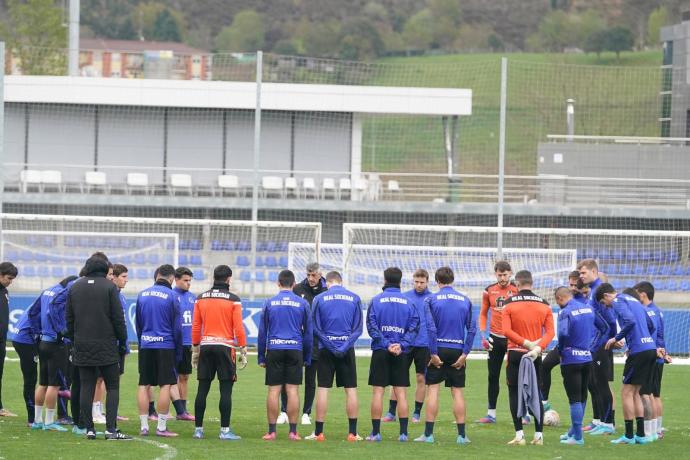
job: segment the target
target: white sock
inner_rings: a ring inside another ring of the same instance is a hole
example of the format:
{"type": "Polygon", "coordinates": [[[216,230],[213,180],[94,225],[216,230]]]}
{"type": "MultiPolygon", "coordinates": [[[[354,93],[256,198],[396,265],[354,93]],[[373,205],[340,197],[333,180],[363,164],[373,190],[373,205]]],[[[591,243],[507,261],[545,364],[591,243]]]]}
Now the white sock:
{"type": "Polygon", "coordinates": [[[45,424],[48,425],[53,424],[55,419],[55,414],[56,410],[54,409],[46,409],[45,412],[45,424]]]}
{"type": "Polygon", "coordinates": [[[92,404],[92,416],[93,418],[97,418],[101,416],[101,403],[99,402],[97,402],[92,404]]]}
{"type": "Polygon", "coordinates": [[[660,417],[657,417],[657,430],[658,432],[662,432],[663,430],[663,425],[662,421],[663,417],[662,416],[658,416],[660,417]]]}
{"type": "Polygon", "coordinates": [[[148,415],[140,415],[140,429],[143,430],[148,430],[149,427],[148,422],[148,415]]]}
{"type": "Polygon", "coordinates": [[[43,413],[42,415],[43,406],[35,405],[37,406],[34,406],[35,419],[35,423],[43,423],[43,413]]]}
{"type": "Polygon", "coordinates": [[[539,439],[543,439],[543,435],[542,432],[535,432],[534,438],[535,440],[539,439]]]}
{"type": "Polygon", "coordinates": [[[228,433],[230,429],[229,427],[221,427],[221,432],[224,433],[228,433]]]}
{"type": "Polygon", "coordinates": [[[655,418],[651,420],[651,433],[652,435],[658,433],[657,426],[657,419],[655,418]]]}
{"type": "Polygon", "coordinates": [[[492,417],[495,418],[496,418],[496,409],[488,409],[487,414],[492,417]]]}
{"type": "Polygon", "coordinates": [[[157,430],[160,431],[166,431],[167,427],[167,419],[169,416],[169,414],[163,414],[159,413],[157,426],[157,430]]]}
{"type": "Polygon", "coordinates": [[[597,425],[597,426],[601,424],[601,423],[600,419],[593,419],[592,422],[593,425],[597,425]]]}
{"type": "Polygon", "coordinates": [[[517,430],[516,433],[515,438],[519,440],[520,439],[524,439],[524,431],[522,430],[517,430]]]}
{"type": "Polygon", "coordinates": [[[651,436],[652,432],[651,420],[644,420],[644,427],[645,437],[647,437],[651,436]]]}

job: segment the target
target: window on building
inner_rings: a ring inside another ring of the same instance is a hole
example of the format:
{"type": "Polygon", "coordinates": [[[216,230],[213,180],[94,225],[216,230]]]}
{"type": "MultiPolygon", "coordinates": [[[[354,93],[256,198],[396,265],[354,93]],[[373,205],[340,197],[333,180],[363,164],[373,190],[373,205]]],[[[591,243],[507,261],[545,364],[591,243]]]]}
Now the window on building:
{"type": "Polygon", "coordinates": [[[661,92],[668,92],[672,91],[673,69],[671,68],[662,68],[662,72],[661,77],[662,80],[661,85],[661,92]]]}
{"type": "Polygon", "coordinates": [[[673,41],[665,41],[662,46],[663,56],[663,60],[662,65],[667,66],[665,65],[673,66],[673,41]]]}
{"type": "Polygon", "coordinates": [[[671,112],[672,96],[669,92],[661,95],[661,118],[671,118],[671,112]]]}
{"type": "Polygon", "coordinates": [[[670,137],[670,134],[671,120],[663,120],[661,121],[660,132],[660,136],[663,137],[670,137]]]}

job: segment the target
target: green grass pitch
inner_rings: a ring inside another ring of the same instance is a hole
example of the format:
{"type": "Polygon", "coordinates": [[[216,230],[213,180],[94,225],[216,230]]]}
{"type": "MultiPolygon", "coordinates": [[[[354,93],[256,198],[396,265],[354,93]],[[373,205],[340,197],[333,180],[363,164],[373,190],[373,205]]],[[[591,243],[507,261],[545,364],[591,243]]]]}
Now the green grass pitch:
{"type": "MultiPolygon", "coordinates": [[[[232,422],[233,429],[244,438],[239,442],[218,441],[217,384],[213,386],[206,414],[205,430],[207,438],[201,441],[192,439],[193,423],[173,421],[169,423],[170,429],[180,433],[180,437],[172,440],[150,437],[145,441],[120,442],[90,441],[70,433],[34,432],[27,429],[21,391],[21,375],[18,361],[6,361],[3,382],[3,399],[5,406],[21,416],[16,418],[0,418],[0,459],[100,459],[117,458],[140,459],[188,459],[237,458],[283,459],[313,457],[323,455],[329,459],[378,458],[488,458],[569,459],[659,458],[674,459],[687,458],[687,450],[690,445],[690,403],[686,385],[690,377],[690,366],[670,365],[665,367],[663,393],[666,410],[663,423],[670,430],[662,441],[647,446],[616,446],[609,443],[610,437],[587,437],[585,447],[559,445],[558,436],[567,428],[569,415],[559,369],[554,369],[551,397],[554,407],[561,415],[561,427],[545,427],[545,446],[510,447],[505,445],[514,435],[508,412],[507,389],[502,386],[498,408],[498,423],[493,426],[480,426],[471,422],[484,414],[486,406],[486,365],[484,361],[469,360],[466,394],[468,420],[467,433],[472,442],[469,446],[456,446],[455,441],[456,429],[451,412],[449,392],[444,392],[435,431],[436,444],[398,443],[398,423],[382,424],[383,442],[379,444],[361,443],[353,444],[345,441],[347,430],[343,392],[333,389],[325,429],[327,440],[324,444],[305,441],[293,442],[287,441],[287,426],[278,426],[278,441],[266,443],[260,439],[266,430],[265,403],[266,390],[263,384],[263,371],[256,364],[256,356],[250,356],[250,365],[239,373],[239,380],[234,388],[232,422]]],[[[129,435],[138,433],[138,420],[135,399],[137,378],[136,365],[137,354],[133,354],[128,358],[127,369],[121,384],[120,413],[129,417],[130,421],[121,423],[120,428],[129,435]]],[[[369,358],[358,358],[360,408],[359,433],[365,436],[370,429],[369,405],[371,389],[366,385],[369,358]]],[[[417,437],[423,430],[423,424],[410,424],[410,437],[417,437]]],[[[623,369],[619,364],[616,368],[615,393],[619,392],[619,378],[623,369]]],[[[196,381],[191,386],[189,407],[193,409],[196,381]]],[[[312,428],[299,425],[300,435],[308,435],[312,428]]],[[[532,426],[526,429],[526,437],[531,440],[532,426]]],[[[619,432],[622,425],[622,414],[618,413],[619,432]]],[[[7,357],[16,358],[15,352],[9,352],[7,357]]]]}

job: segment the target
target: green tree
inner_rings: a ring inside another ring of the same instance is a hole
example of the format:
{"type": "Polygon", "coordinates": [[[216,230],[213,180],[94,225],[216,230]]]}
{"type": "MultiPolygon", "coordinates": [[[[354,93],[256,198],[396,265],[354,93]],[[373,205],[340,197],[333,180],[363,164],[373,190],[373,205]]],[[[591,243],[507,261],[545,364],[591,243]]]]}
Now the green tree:
{"type": "Polygon", "coordinates": [[[133,40],[137,38],[137,34],[132,19],[131,14],[134,6],[130,0],[81,0],[80,17],[81,24],[90,28],[96,36],[101,37],[117,39],[133,40]]]}
{"type": "Polygon", "coordinates": [[[647,43],[650,44],[657,45],[660,40],[660,31],[661,27],[667,24],[669,15],[667,7],[661,6],[650,13],[647,25],[647,43]]]}
{"type": "Polygon", "coordinates": [[[606,23],[600,14],[593,10],[588,10],[576,18],[577,25],[576,31],[577,37],[576,42],[577,46],[584,50],[586,50],[588,43],[588,37],[595,36],[607,28],[606,23]]]}
{"type": "Polygon", "coordinates": [[[586,37],[583,47],[583,50],[588,53],[593,52],[597,54],[597,59],[606,48],[606,43],[608,35],[608,31],[604,29],[595,32],[586,37]]]}
{"type": "Polygon", "coordinates": [[[67,50],[67,30],[62,24],[62,9],[55,6],[54,0],[29,0],[25,3],[18,0],[7,0],[8,20],[0,24],[0,34],[7,43],[7,52],[12,54],[20,60],[19,67],[24,75],[62,75],[66,74],[67,50]]]}
{"type": "Polygon", "coordinates": [[[620,52],[625,51],[632,50],[634,43],[634,37],[632,32],[628,27],[618,26],[607,30],[605,42],[605,50],[615,52],[617,61],[620,62],[620,52]]]}
{"type": "Polygon", "coordinates": [[[328,57],[334,57],[338,55],[340,46],[341,24],[333,19],[329,21],[313,22],[306,22],[300,26],[300,36],[305,54],[309,56],[328,57]]]}
{"type": "Polygon", "coordinates": [[[261,49],[264,45],[265,37],[265,32],[263,22],[260,14],[253,10],[243,10],[235,15],[231,25],[223,28],[216,38],[215,43],[217,50],[239,52],[254,52],[261,49]]]}
{"type": "Polygon", "coordinates": [[[408,47],[412,49],[429,49],[434,39],[433,31],[435,26],[433,16],[429,9],[423,9],[418,12],[409,18],[405,24],[403,31],[403,37],[408,47]]]}
{"type": "Polygon", "coordinates": [[[160,12],[156,18],[151,39],[161,41],[168,41],[179,42],[182,40],[181,33],[178,27],[178,24],[173,16],[168,9],[165,9],[160,12]]]}
{"type": "Polygon", "coordinates": [[[547,13],[543,18],[539,25],[537,33],[529,39],[530,47],[553,52],[562,52],[564,48],[577,45],[579,32],[578,31],[579,25],[575,17],[561,10],[555,10],[547,13]]]}
{"type": "Polygon", "coordinates": [[[339,54],[342,59],[354,60],[371,59],[383,54],[384,50],[384,44],[378,31],[374,24],[369,20],[365,18],[357,18],[343,25],[341,42],[339,54]]]}
{"type": "Polygon", "coordinates": [[[146,40],[161,40],[160,35],[162,32],[164,36],[168,36],[173,27],[176,29],[180,38],[173,41],[183,41],[186,35],[186,23],[184,15],[179,11],[173,9],[162,3],[156,2],[140,3],[131,13],[131,19],[140,37],[146,40]],[[170,25],[171,21],[175,23],[175,26],[170,25]]]}

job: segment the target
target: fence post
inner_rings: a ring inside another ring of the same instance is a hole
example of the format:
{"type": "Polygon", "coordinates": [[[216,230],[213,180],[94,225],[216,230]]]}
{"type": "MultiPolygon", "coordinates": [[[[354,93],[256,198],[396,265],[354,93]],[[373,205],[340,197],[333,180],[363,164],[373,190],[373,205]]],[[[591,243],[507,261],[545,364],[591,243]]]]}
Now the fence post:
{"type": "Polygon", "coordinates": [[[258,202],[259,182],[260,156],[261,122],[261,96],[263,55],[262,51],[257,51],[256,58],[256,97],[255,114],[253,155],[254,159],[253,166],[252,216],[251,239],[251,257],[250,266],[252,275],[250,285],[250,300],[255,300],[256,286],[256,257],[257,253],[256,249],[257,243],[258,202]]]}

